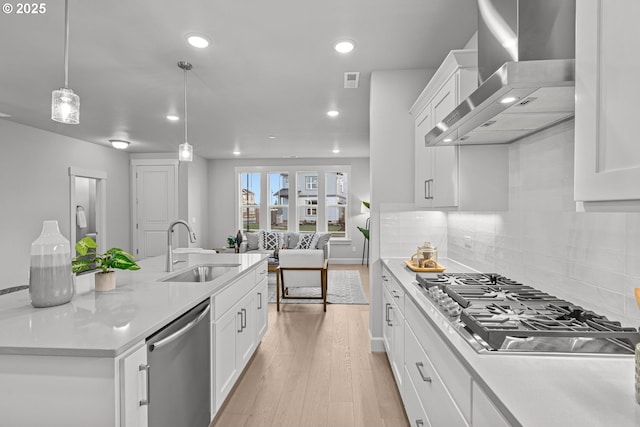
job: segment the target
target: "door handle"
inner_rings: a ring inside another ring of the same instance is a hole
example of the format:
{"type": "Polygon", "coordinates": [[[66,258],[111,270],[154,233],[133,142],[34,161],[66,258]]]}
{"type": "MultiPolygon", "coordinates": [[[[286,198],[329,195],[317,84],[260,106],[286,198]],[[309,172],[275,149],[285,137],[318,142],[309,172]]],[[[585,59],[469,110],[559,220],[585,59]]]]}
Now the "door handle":
{"type": "Polygon", "coordinates": [[[146,375],[146,382],[145,399],[140,400],[139,402],[139,406],[148,406],[150,403],[150,365],[146,364],[140,364],[139,367],[139,372],[145,371],[146,375]]]}
{"type": "Polygon", "coordinates": [[[241,333],[243,331],[242,322],[242,312],[237,312],[237,315],[240,316],[240,329],[237,330],[238,333],[241,333]]]}
{"type": "Polygon", "coordinates": [[[242,329],[243,331],[246,327],[246,310],[247,309],[243,308],[241,310],[242,315],[241,318],[241,323],[242,329]]]}
{"type": "Polygon", "coordinates": [[[257,307],[259,310],[262,309],[262,294],[263,293],[259,292],[257,293],[259,298],[258,299],[258,307],[257,307]]]}
{"type": "Polygon", "coordinates": [[[432,381],[431,377],[429,377],[425,376],[422,370],[422,369],[424,366],[425,365],[421,362],[416,362],[416,366],[419,373],[423,381],[431,383],[432,381]]]}
{"type": "Polygon", "coordinates": [[[163,339],[149,345],[148,349],[151,352],[164,346],[179,338],[197,325],[209,312],[211,306],[207,305],[205,309],[193,320],[192,320],[179,330],[164,338],[163,339]]]}

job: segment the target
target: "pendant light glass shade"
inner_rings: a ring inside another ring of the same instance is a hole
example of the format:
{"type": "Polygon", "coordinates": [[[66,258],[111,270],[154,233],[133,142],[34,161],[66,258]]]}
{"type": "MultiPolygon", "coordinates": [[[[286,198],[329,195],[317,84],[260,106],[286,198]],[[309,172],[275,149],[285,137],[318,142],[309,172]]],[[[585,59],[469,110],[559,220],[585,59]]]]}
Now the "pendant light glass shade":
{"type": "Polygon", "coordinates": [[[192,70],[192,66],[189,62],[183,61],[178,62],[178,67],[184,71],[184,112],[185,132],[184,143],[179,145],[179,154],[178,152],[179,161],[188,162],[193,162],[193,146],[188,143],[188,121],[187,98],[187,71],[192,70]]]}
{"type": "Polygon", "coordinates": [[[189,162],[193,161],[193,146],[189,144],[189,143],[185,141],[185,143],[179,145],[179,161],[182,161],[189,162]]]}
{"type": "Polygon", "coordinates": [[[68,124],[79,124],[79,109],[80,103],[79,96],[75,94],[72,90],[68,88],[68,62],[69,40],[69,9],[68,0],[65,0],[65,23],[64,70],[65,78],[64,87],[57,90],[52,90],[51,119],[58,122],[68,124]]]}
{"type": "Polygon", "coordinates": [[[71,89],[65,88],[61,88],[52,92],[51,119],[58,122],[68,124],[79,124],[79,109],[80,103],[79,96],[74,93],[71,89]]]}

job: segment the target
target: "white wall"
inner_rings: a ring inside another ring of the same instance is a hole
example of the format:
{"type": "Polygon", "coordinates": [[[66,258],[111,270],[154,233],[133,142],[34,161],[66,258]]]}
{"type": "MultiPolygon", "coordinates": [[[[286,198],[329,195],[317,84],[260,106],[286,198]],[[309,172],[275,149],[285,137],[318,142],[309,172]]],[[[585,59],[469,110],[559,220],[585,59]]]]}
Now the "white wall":
{"type": "Polygon", "coordinates": [[[370,291],[370,332],[372,339],[372,350],[382,351],[382,305],[380,253],[380,209],[383,204],[413,204],[414,188],[414,144],[413,119],[409,114],[410,108],[435,72],[435,70],[395,70],[391,71],[374,71],[371,76],[370,115],[370,162],[371,202],[371,234],[370,291]]]}
{"type": "Polygon", "coordinates": [[[62,234],[69,238],[70,234],[69,189],[69,179],[68,170],[70,166],[86,169],[100,170],[107,173],[107,245],[120,247],[126,250],[130,249],[130,218],[129,157],[128,153],[21,125],[5,120],[0,120],[0,138],[2,150],[0,157],[0,195],[2,201],[0,211],[0,289],[27,283],[30,258],[30,244],[40,235],[43,220],[57,220],[62,234]]]}
{"type": "Polygon", "coordinates": [[[262,159],[230,160],[209,160],[209,211],[210,215],[209,244],[213,247],[226,247],[226,238],[230,235],[235,235],[238,227],[235,223],[235,167],[248,166],[262,166],[351,165],[351,175],[349,183],[349,207],[352,220],[348,232],[352,241],[342,243],[338,241],[331,241],[331,261],[335,263],[361,263],[364,240],[362,235],[355,226],[364,226],[367,215],[360,213],[360,202],[370,200],[369,179],[369,158],[341,158],[337,157],[320,159],[262,159]]]}
{"type": "Polygon", "coordinates": [[[187,212],[185,217],[192,226],[197,237],[197,242],[192,244],[190,242],[188,246],[207,248],[212,247],[209,243],[209,225],[211,219],[209,216],[209,203],[208,160],[196,155],[191,163],[187,163],[187,178],[188,182],[187,189],[187,212]]]}
{"type": "Polygon", "coordinates": [[[465,213],[450,213],[448,217],[448,245],[450,257],[481,271],[496,272],[533,286],[629,325],[636,326],[640,320],[640,311],[635,302],[633,287],[640,287],[640,213],[576,213],[573,198],[574,131],[572,121],[509,145],[510,169],[509,211],[487,214],[465,213]],[[472,238],[472,249],[464,248],[464,235],[472,238]]]}

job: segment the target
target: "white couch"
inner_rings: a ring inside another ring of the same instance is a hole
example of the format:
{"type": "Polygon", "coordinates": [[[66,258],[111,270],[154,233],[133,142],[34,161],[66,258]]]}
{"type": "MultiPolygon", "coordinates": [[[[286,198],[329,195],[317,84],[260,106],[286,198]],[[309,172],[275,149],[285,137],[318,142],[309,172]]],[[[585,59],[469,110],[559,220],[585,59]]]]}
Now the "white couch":
{"type": "MultiPolygon", "coordinates": [[[[317,236],[317,243],[313,248],[305,249],[297,248],[301,235],[307,235],[311,233],[299,232],[285,232],[281,234],[281,242],[278,252],[295,249],[296,250],[307,251],[322,251],[324,260],[328,260],[330,255],[330,239],[331,233],[315,233],[317,236]]],[[[260,244],[259,240],[263,237],[263,233],[268,233],[264,230],[260,230],[255,232],[243,233],[243,239],[239,251],[242,253],[248,252],[263,253],[273,256],[276,248],[267,248],[260,244]]]]}

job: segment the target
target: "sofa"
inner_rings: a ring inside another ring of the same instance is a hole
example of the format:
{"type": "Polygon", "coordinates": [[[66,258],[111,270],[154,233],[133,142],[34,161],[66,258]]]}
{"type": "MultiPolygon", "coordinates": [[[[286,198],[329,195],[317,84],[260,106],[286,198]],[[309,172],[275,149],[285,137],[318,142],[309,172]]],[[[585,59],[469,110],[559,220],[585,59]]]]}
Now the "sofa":
{"type": "Polygon", "coordinates": [[[322,251],[325,260],[329,260],[330,250],[330,241],[331,233],[309,232],[279,232],[273,231],[259,230],[254,232],[243,233],[243,240],[238,251],[242,253],[263,253],[268,254],[273,257],[278,257],[278,252],[286,250],[305,250],[322,251]]]}

